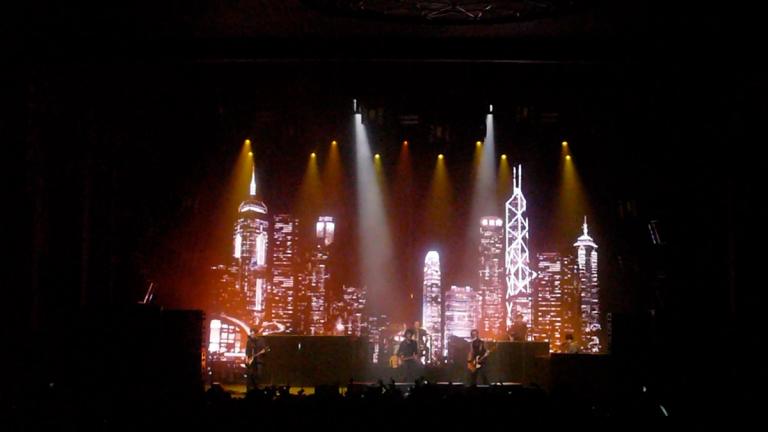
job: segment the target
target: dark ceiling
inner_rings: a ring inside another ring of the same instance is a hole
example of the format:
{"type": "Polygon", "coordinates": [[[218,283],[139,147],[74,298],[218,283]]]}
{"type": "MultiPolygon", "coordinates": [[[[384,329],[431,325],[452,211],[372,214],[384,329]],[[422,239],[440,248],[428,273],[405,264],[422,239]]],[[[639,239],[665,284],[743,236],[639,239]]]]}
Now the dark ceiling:
{"type": "MultiPolygon", "coordinates": [[[[123,2],[27,2],[25,20],[19,21],[7,18],[9,27],[20,26],[15,33],[23,36],[27,54],[34,57],[75,58],[123,57],[201,60],[339,58],[387,59],[409,58],[430,59],[532,60],[590,60],[613,59],[627,55],[634,46],[647,39],[651,27],[649,7],[644,1],[634,2],[631,8],[608,1],[599,0],[546,2],[509,1],[463,2],[501,7],[523,7],[536,12],[516,18],[491,21],[426,19],[416,15],[405,19],[384,15],[348,12],[338,5],[361,4],[369,10],[400,2],[390,1],[347,2],[286,0],[282,1],[242,0],[206,2],[165,2],[145,1],[123,2]]],[[[463,3],[459,2],[431,2],[433,9],[443,3],[463,3]]]]}

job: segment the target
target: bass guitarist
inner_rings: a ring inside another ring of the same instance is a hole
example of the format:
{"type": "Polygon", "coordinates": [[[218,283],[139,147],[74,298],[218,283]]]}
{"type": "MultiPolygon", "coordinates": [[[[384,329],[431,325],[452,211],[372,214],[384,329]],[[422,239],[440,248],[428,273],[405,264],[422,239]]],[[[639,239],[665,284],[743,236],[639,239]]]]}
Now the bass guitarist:
{"type": "Polygon", "coordinates": [[[253,327],[247,341],[246,348],[246,365],[248,373],[247,385],[246,386],[248,392],[257,388],[263,370],[264,362],[263,357],[270,349],[266,344],[261,336],[259,337],[257,327],[253,327]]]}

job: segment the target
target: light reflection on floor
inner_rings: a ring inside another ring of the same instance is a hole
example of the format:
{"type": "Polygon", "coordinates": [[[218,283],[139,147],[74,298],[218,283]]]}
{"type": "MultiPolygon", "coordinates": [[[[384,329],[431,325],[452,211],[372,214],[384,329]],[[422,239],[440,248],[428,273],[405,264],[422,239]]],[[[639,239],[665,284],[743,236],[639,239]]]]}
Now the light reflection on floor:
{"type": "MultiPolygon", "coordinates": [[[[246,391],[246,384],[228,384],[224,383],[220,384],[223,389],[231,394],[235,398],[240,398],[245,397],[246,391]]],[[[290,394],[295,395],[299,395],[302,389],[304,395],[312,395],[315,391],[315,387],[309,386],[307,387],[290,387],[290,394]]],[[[346,387],[339,387],[340,394],[344,394],[346,391],[346,387]]],[[[205,390],[209,389],[211,385],[206,385],[205,390]]]]}

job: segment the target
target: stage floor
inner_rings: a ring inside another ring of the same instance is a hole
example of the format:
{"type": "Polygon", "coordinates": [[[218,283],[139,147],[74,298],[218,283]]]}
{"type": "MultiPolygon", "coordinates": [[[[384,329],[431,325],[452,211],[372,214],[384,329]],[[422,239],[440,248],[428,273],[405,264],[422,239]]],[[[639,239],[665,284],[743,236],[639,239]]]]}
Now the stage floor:
{"type": "MultiPolygon", "coordinates": [[[[220,386],[234,398],[244,398],[246,395],[246,385],[239,383],[219,383],[220,386]]],[[[302,393],[307,396],[315,393],[315,386],[306,386],[304,387],[290,387],[289,393],[293,395],[298,395],[302,393]]],[[[495,383],[490,386],[502,386],[506,387],[515,386],[515,387],[523,385],[517,382],[504,382],[502,383],[495,383]]],[[[437,385],[446,386],[450,385],[455,386],[464,386],[464,384],[459,382],[436,382],[437,385]]],[[[412,387],[414,383],[396,382],[395,386],[401,389],[412,387]]],[[[364,386],[376,386],[377,382],[362,382],[353,384],[364,386]]],[[[339,394],[344,395],[347,390],[347,386],[339,386],[339,394]]],[[[212,386],[208,383],[205,387],[206,391],[212,386]]],[[[478,385],[478,387],[491,387],[486,385],[478,385]]]]}
{"type": "MultiPolygon", "coordinates": [[[[231,394],[233,398],[243,398],[246,394],[246,385],[238,383],[219,383],[224,390],[231,394]]],[[[303,390],[303,395],[311,395],[315,393],[315,387],[311,386],[306,387],[290,387],[290,394],[297,395],[303,390]]],[[[346,387],[340,387],[340,394],[342,394],[346,391],[346,387]]],[[[205,389],[206,391],[212,386],[209,384],[205,384],[205,389]]]]}

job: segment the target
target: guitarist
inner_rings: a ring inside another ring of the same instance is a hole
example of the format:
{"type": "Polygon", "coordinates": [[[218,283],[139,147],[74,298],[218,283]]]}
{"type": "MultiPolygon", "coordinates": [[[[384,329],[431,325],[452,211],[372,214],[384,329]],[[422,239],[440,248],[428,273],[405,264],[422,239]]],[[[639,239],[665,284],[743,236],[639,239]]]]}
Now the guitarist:
{"type": "Polygon", "coordinates": [[[251,332],[248,338],[246,346],[246,364],[248,372],[248,378],[246,387],[248,391],[256,389],[263,370],[264,360],[263,362],[264,354],[270,350],[262,338],[258,336],[258,327],[252,327],[251,332]]]}
{"type": "Polygon", "coordinates": [[[400,344],[398,348],[398,356],[400,360],[401,367],[404,372],[404,382],[411,382],[416,379],[417,369],[419,364],[418,347],[416,340],[414,340],[414,331],[411,329],[407,329],[404,335],[404,339],[400,344]]]}
{"type": "Polygon", "coordinates": [[[484,341],[480,339],[478,330],[475,329],[470,332],[471,338],[471,342],[470,349],[468,353],[469,385],[474,386],[478,385],[478,379],[482,380],[482,384],[488,385],[489,381],[486,374],[486,363],[489,352],[486,348],[484,341]]]}

